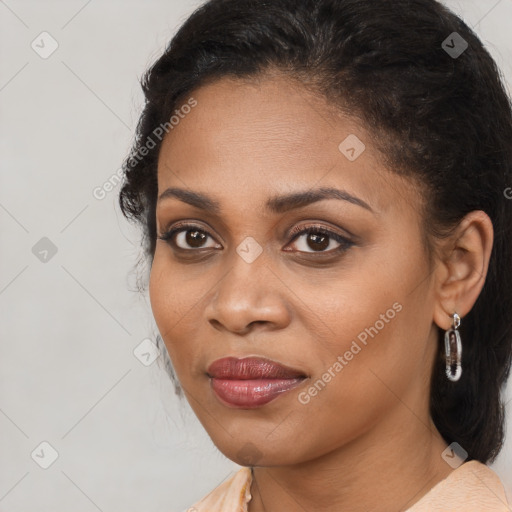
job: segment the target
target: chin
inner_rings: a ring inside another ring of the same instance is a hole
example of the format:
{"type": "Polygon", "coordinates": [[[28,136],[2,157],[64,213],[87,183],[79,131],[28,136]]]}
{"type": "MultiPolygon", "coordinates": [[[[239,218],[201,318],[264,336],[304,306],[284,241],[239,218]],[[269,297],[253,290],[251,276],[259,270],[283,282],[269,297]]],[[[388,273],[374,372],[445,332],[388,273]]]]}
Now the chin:
{"type": "Polygon", "coordinates": [[[264,440],[260,441],[256,440],[239,441],[231,438],[225,440],[227,445],[215,443],[218,449],[229,459],[241,466],[275,466],[288,465],[297,463],[296,455],[291,448],[280,442],[280,451],[269,442],[264,440]]]}

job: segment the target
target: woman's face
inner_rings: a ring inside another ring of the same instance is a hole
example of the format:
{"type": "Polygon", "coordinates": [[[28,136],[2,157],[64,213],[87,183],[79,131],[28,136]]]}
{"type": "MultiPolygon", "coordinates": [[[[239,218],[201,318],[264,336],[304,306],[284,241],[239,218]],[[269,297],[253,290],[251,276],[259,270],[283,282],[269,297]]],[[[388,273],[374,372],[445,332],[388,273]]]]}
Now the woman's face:
{"type": "Polygon", "coordinates": [[[421,242],[419,208],[421,197],[409,183],[386,171],[362,126],[333,112],[321,97],[314,96],[285,78],[275,76],[254,84],[226,79],[201,87],[192,95],[198,104],[176,124],[163,141],[158,168],[158,201],[156,214],[158,235],[182,227],[168,241],[158,239],[150,279],[150,298],[154,317],[190,405],[220,451],[239,464],[267,466],[297,464],[349,446],[352,441],[376,442],[417,424],[428,412],[430,374],[437,345],[437,328],[433,322],[434,297],[433,280],[421,242]],[[211,363],[225,357],[243,358],[250,357],[266,358],[298,372],[264,374],[265,367],[248,365],[255,374],[231,375],[209,371],[211,363]]]}

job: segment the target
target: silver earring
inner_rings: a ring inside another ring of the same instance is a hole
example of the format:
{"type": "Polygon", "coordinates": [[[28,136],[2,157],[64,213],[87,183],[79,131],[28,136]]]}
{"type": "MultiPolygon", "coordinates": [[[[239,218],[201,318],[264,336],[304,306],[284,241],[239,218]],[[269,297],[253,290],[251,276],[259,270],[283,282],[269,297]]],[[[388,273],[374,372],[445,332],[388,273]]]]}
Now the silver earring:
{"type": "Polygon", "coordinates": [[[462,354],[462,347],[460,335],[458,329],[460,322],[460,318],[458,314],[454,312],[453,317],[453,325],[449,330],[445,331],[445,338],[444,336],[445,343],[446,365],[446,375],[450,381],[455,382],[459,380],[462,372],[461,362],[462,354]]]}

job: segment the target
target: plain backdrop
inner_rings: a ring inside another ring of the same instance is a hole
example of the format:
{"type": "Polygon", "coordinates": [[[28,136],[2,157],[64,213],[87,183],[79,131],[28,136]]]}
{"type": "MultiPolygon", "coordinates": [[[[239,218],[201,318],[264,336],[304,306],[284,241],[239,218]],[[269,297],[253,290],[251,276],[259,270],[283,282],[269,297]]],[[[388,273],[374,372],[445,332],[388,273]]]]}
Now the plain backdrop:
{"type": "MultiPolygon", "coordinates": [[[[129,149],[142,103],[139,79],[183,21],[201,2],[172,0],[133,1],[81,0],[54,1],[0,0],[0,117],[1,121],[0,252],[0,305],[2,330],[0,352],[0,512],[97,512],[156,512],[184,510],[239,468],[216,449],[184,400],[180,403],[159,361],[151,363],[146,338],[155,339],[148,298],[134,291],[133,266],[138,256],[139,233],[124,220],[117,206],[118,186],[98,200],[93,191],[114,177],[129,149]]],[[[447,3],[475,29],[505,74],[508,83],[512,83],[512,0],[454,0],[447,3]]],[[[508,441],[494,467],[504,482],[512,499],[512,455],[511,402],[508,407],[508,441]]],[[[512,398],[510,385],[505,399],[512,398]]]]}

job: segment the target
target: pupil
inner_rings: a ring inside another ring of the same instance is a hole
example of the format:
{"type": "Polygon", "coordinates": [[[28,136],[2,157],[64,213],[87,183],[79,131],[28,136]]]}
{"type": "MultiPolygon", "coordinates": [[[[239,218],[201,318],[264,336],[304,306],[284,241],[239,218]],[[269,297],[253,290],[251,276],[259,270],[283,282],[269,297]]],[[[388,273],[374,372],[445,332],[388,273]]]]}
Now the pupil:
{"type": "Polygon", "coordinates": [[[312,249],[315,249],[322,250],[328,247],[329,243],[329,237],[325,235],[321,234],[315,234],[313,233],[309,235],[308,239],[308,243],[312,249]],[[309,242],[313,242],[313,245],[309,244],[309,242]]]}
{"type": "Polygon", "coordinates": [[[204,241],[206,237],[206,234],[196,230],[189,230],[186,234],[186,241],[190,246],[195,247],[201,247],[201,246],[204,241]]]}

